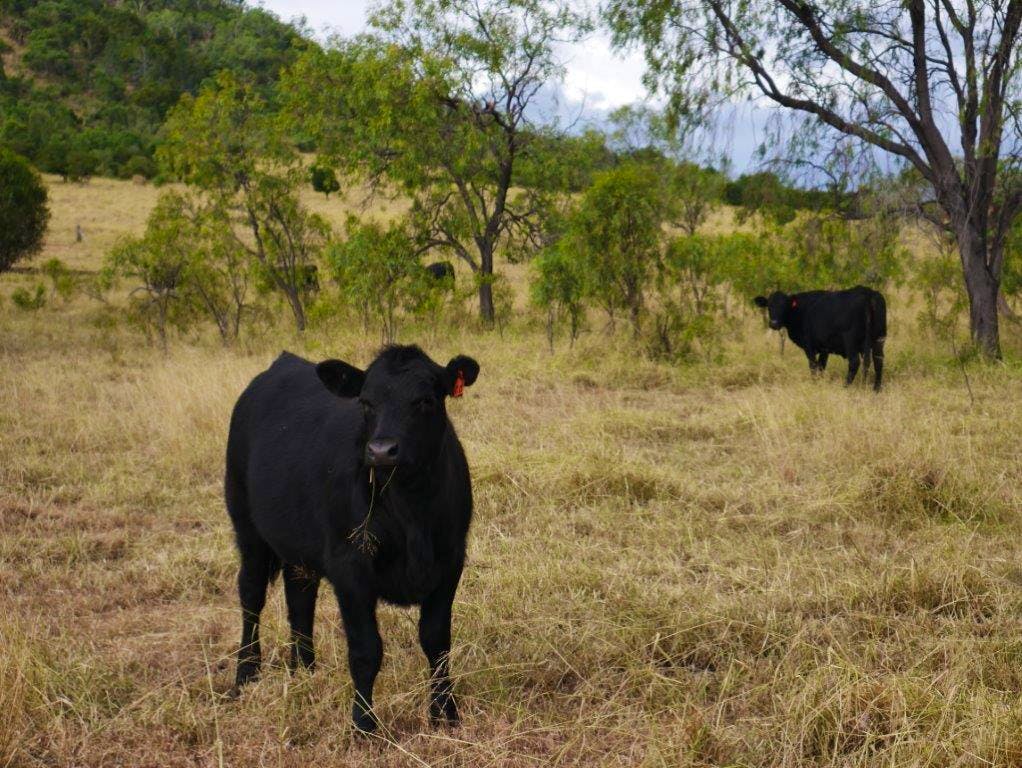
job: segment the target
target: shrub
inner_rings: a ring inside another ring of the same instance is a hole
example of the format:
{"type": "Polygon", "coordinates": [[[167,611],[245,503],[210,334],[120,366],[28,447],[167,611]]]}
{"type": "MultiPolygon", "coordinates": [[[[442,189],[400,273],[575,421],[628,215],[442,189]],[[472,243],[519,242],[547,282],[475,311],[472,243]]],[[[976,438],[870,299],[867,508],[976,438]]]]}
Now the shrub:
{"type": "Polygon", "coordinates": [[[46,290],[44,284],[37,284],[32,292],[23,287],[17,289],[12,292],[11,298],[13,302],[20,310],[31,311],[37,310],[45,306],[46,300],[46,290]]]}
{"type": "Polygon", "coordinates": [[[333,169],[327,166],[321,165],[315,165],[310,168],[311,182],[312,186],[315,191],[323,193],[328,200],[330,194],[339,191],[340,185],[335,173],[333,169]]]}
{"type": "Polygon", "coordinates": [[[32,256],[40,250],[49,219],[46,189],[40,176],[22,157],[0,148],[0,272],[6,271],[18,261],[32,256]]]}
{"type": "Polygon", "coordinates": [[[661,250],[662,228],[666,213],[662,187],[649,169],[635,163],[627,163],[615,169],[597,175],[593,185],[584,195],[570,223],[567,247],[577,249],[589,279],[589,293],[605,308],[612,319],[616,310],[622,309],[628,312],[635,338],[640,335],[644,295],[654,274],[661,250]]]}
{"type": "Polygon", "coordinates": [[[326,259],[346,301],[357,309],[367,331],[374,316],[379,321],[384,342],[390,343],[395,339],[399,309],[411,298],[416,275],[422,271],[412,240],[402,223],[395,223],[385,228],[376,222],[363,222],[350,216],[346,225],[347,239],[327,248],[326,259]]]}
{"type": "Polygon", "coordinates": [[[531,285],[531,297],[534,304],[546,311],[546,330],[549,344],[552,352],[556,325],[562,320],[568,323],[570,343],[572,347],[582,328],[585,315],[586,273],[578,253],[568,248],[566,243],[562,240],[544,251],[534,262],[534,273],[531,285]]]}
{"type": "Polygon", "coordinates": [[[59,296],[62,300],[67,301],[72,297],[76,286],[74,275],[66,265],[59,258],[53,258],[46,261],[41,268],[42,273],[50,280],[50,292],[53,297],[59,296]]]}

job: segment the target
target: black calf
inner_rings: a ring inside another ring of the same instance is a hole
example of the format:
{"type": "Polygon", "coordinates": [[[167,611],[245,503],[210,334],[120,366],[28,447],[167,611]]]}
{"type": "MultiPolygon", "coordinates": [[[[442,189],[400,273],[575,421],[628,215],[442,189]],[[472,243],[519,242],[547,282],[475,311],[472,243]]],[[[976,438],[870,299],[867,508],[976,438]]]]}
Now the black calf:
{"type": "Polygon", "coordinates": [[[372,707],[373,685],[382,662],[383,648],[375,617],[379,599],[402,605],[420,604],[419,638],[431,670],[431,719],[453,723],[459,720],[447,663],[451,640],[451,608],[463,568],[472,504],[470,476],[463,450],[446,413],[446,399],[475,382],[480,367],[473,359],[459,355],[442,368],[416,347],[389,347],[364,371],[333,359],[316,365],[286,352],[254,379],[235,405],[228,438],[225,495],[241,558],[238,584],[242,613],[242,633],[236,681],[239,687],[257,675],[260,666],[259,621],[269,583],[282,569],[292,643],[291,666],[314,666],[313,620],[319,583],[324,575],[335,589],[347,638],[349,667],[356,691],[352,717],[357,728],[368,732],[377,726],[372,707]]]}

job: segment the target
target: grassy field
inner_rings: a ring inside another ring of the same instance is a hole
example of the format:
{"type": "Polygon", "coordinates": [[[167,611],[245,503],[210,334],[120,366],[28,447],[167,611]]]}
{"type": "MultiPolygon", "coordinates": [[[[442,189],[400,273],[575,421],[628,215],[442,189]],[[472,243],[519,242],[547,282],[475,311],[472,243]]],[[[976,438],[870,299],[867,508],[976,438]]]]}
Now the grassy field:
{"type": "MultiPolygon", "coordinates": [[[[285,347],[314,358],[336,356],[364,365],[377,345],[338,321],[299,337],[271,330],[228,352],[206,337],[174,343],[166,357],[84,297],[29,313],[15,309],[5,294],[35,278],[21,272],[0,282],[0,766],[539,766],[1022,766],[1022,525],[1018,439],[1022,431],[1022,377],[1017,330],[1006,328],[1009,364],[968,367],[972,397],[948,350],[917,333],[913,313],[892,302],[885,392],[842,388],[843,361],[813,382],[797,349],[784,350],[751,312],[717,362],[679,366],[650,363],[597,329],[551,356],[541,332],[517,322],[500,335],[475,333],[463,324],[422,343],[437,360],[464,351],[483,366],[478,384],[450,409],[472,464],[477,506],[466,573],[455,609],[453,660],[465,721],[459,729],[434,731],[425,727],[426,673],[411,610],[381,608],[386,657],[375,697],[385,732],[380,740],[354,737],[348,719],[351,693],[337,608],[325,591],[318,616],[319,671],[291,676],[284,670],[286,619],[279,584],[265,612],[266,675],[238,701],[227,700],[240,621],[234,587],[237,560],[221,498],[222,457],[230,408],[247,381],[285,347]]],[[[151,187],[97,180],[84,187],[53,185],[54,226],[45,254],[88,270],[120,232],[138,230],[156,194],[151,187]],[[76,220],[87,230],[84,244],[72,243],[76,220]]],[[[339,221],[344,202],[327,210],[339,221]]]]}

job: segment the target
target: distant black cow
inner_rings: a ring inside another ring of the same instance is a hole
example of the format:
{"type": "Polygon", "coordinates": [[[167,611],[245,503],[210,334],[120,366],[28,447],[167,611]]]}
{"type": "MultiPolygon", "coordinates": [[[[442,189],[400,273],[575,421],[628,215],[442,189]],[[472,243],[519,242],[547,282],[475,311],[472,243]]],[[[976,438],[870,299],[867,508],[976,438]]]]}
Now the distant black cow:
{"type": "Polygon", "coordinates": [[[448,261],[442,261],[426,265],[424,268],[433,278],[439,281],[446,280],[454,281],[455,273],[453,265],[448,261]]]}
{"type": "Polygon", "coordinates": [[[861,356],[864,362],[864,378],[868,373],[871,359],[875,366],[874,390],[879,391],[881,385],[886,331],[886,303],[880,292],[861,286],[839,291],[813,291],[789,295],[778,291],[767,298],[760,296],[754,300],[757,305],[768,309],[770,326],[775,329],[785,328],[790,339],[805,351],[812,372],[825,370],[829,354],[836,354],[849,360],[846,384],[851,384],[858,370],[861,356]]]}
{"type": "Polygon", "coordinates": [[[357,729],[371,732],[377,725],[372,709],[373,684],[382,663],[383,647],[377,626],[376,607],[379,599],[401,605],[420,605],[419,638],[431,668],[431,720],[454,723],[459,719],[448,669],[452,603],[461,576],[472,509],[470,477],[465,455],[446,413],[446,397],[458,395],[476,380],[480,366],[469,357],[457,356],[442,368],[415,346],[386,347],[365,372],[337,359],[314,364],[286,352],[253,380],[234,406],[227,448],[225,495],[241,559],[238,582],[243,624],[236,681],[239,688],[258,673],[260,662],[258,624],[268,585],[282,568],[292,643],[290,667],[314,665],[313,620],[320,577],[325,576],[335,589],[347,638],[349,667],[356,691],[352,717],[357,729]]]}
{"type": "Polygon", "coordinates": [[[314,264],[308,264],[304,265],[297,265],[296,270],[296,282],[299,290],[308,293],[313,293],[318,292],[320,286],[319,282],[318,265],[314,264]]]}

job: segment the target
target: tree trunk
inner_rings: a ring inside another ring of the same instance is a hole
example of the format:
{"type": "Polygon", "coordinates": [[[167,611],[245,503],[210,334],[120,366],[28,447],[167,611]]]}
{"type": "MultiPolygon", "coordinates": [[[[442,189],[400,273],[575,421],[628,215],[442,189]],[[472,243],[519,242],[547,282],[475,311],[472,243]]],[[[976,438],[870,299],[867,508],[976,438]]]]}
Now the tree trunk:
{"type": "Polygon", "coordinates": [[[494,324],[495,316],[492,287],[493,269],[493,243],[479,242],[480,259],[479,282],[480,317],[489,328],[494,324]]]}
{"type": "Polygon", "coordinates": [[[987,264],[987,249],[985,241],[981,234],[973,231],[969,228],[959,235],[958,240],[966,287],[969,300],[971,338],[987,359],[1000,359],[1001,355],[999,340],[998,299],[1001,281],[992,273],[987,264]]]}
{"type": "Polygon", "coordinates": [[[306,318],[304,308],[296,290],[289,288],[286,293],[288,302],[292,310],[298,332],[304,332],[306,328],[306,318]]]}
{"type": "Polygon", "coordinates": [[[487,326],[494,325],[495,315],[492,292],[492,284],[488,281],[484,275],[479,285],[480,317],[487,326]]]}

